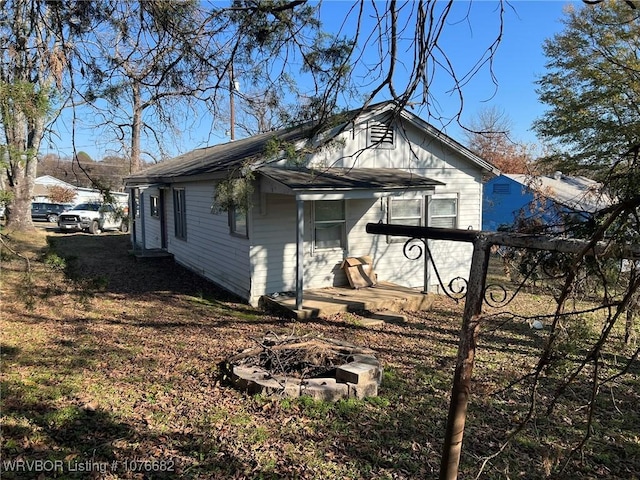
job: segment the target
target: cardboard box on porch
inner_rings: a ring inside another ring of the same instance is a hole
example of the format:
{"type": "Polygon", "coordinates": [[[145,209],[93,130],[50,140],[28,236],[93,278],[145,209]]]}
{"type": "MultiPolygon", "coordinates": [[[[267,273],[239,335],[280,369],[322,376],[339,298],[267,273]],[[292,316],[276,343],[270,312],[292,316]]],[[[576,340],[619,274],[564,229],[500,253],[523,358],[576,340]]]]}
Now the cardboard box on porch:
{"type": "Polygon", "coordinates": [[[342,262],[342,267],[345,271],[348,280],[351,287],[355,289],[374,286],[376,283],[376,279],[373,267],[373,259],[369,256],[364,256],[360,257],[348,257],[342,262]]]}

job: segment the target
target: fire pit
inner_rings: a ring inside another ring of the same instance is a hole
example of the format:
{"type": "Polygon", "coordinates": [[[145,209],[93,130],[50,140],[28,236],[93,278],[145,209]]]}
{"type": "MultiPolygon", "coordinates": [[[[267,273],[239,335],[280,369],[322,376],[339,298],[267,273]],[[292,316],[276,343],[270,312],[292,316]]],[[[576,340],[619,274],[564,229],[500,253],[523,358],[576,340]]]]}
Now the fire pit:
{"type": "Polygon", "coordinates": [[[227,380],[238,389],[253,394],[259,393],[274,396],[297,397],[304,395],[320,400],[335,401],[346,398],[360,398],[376,396],[382,376],[382,368],[371,349],[361,347],[339,340],[315,336],[295,336],[279,337],[272,334],[257,342],[258,347],[247,349],[223,362],[222,369],[227,380]]]}

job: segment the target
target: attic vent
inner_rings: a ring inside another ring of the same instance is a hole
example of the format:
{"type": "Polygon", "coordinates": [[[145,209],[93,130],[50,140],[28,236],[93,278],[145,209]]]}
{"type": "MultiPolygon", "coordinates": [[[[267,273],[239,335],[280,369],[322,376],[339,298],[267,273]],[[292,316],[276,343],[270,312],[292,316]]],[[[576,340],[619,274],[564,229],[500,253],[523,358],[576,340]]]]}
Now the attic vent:
{"type": "Polygon", "coordinates": [[[395,131],[392,124],[378,121],[370,121],[368,127],[368,132],[369,136],[368,143],[369,147],[394,149],[395,131]]]}
{"type": "Polygon", "coordinates": [[[493,187],[493,193],[496,194],[510,194],[510,184],[494,184],[493,187]]]}

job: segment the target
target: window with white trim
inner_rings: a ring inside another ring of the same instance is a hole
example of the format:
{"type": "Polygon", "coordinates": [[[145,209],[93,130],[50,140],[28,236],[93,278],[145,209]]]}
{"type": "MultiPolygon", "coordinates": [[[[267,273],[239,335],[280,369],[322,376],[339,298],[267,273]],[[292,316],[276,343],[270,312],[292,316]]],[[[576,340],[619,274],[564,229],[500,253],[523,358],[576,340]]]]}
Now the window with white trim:
{"type": "MultiPolygon", "coordinates": [[[[406,199],[390,197],[388,203],[388,223],[393,224],[398,224],[414,226],[419,226],[423,225],[423,220],[424,216],[423,209],[423,198],[406,199]]],[[[388,243],[394,243],[403,242],[407,240],[401,237],[389,236],[387,238],[388,243]]]]}
{"type": "Polygon", "coordinates": [[[186,195],[184,189],[173,189],[174,216],[175,237],[181,239],[186,240],[187,233],[186,212],[186,195]]]}
{"type": "Polygon", "coordinates": [[[150,216],[155,218],[159,218],[160,215],[159,210],[159,196],[155,195],[151,195],[150,198],[150,216]]]}
{"type": "Polygon", "coordinates": [[[345,204],[344,200],[325,200],[314,202],[314,245],[315,249],[344,248],[346,219],[345,214],[345,204]]]}
{"type": "Polygon", "coordinates": [[[229,211],[229,220],[230,232],[232,235],[244,238],[248,238],[248,229],[247,212],[237,207],[232,207],[229,211]]]}
{"type": "Polygon", "coordinates": [[[453,197],[449,198],[431,198],[429,202],[429,226],[433,227],[452,228],[457,228],[458,206],[458,201],[457,197],[453,197]]]}

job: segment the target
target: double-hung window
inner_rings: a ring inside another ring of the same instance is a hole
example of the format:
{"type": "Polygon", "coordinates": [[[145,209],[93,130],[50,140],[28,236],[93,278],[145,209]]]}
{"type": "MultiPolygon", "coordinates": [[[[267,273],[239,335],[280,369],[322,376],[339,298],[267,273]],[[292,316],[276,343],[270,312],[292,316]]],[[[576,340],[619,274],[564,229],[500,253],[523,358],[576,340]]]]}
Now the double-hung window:
{"type": "Polygon", "coordinates": [[[458,201],[457,197],[453,197],[449,198],[431,198],[429,205],[429,226],[433,227],[452,228],[457,228],[458,206],[458,201]]]}
{"type": "MultiPolygon", "coordinates": [[[[388,223],[415,226],[421,226],[423,223],[424,214],[423,213],[423,199],[421,198],[407,199],[390,197],[388,208],[388,223]]],[[[388,236],[387,239],[388,243],[401,242],[407,240],[401,237],[388,236]]]]}
{"type": "Polygon", "coordinates": [[[184,189],[173,189],[174,216],[175,237],[181,239],[185,240],[187,235],[186,210],[186,195],[184,189]]]}
{"type": "Polygon", "coordinates": [[[315,249],[344,248],[345,238],[345,227],[346,223],[345,214],[345,202],[342,200],[327,200],[323,201],[314,201],[314,245],[315,249]]]}

